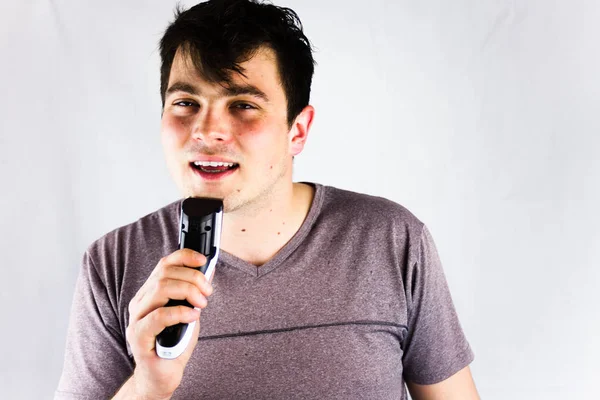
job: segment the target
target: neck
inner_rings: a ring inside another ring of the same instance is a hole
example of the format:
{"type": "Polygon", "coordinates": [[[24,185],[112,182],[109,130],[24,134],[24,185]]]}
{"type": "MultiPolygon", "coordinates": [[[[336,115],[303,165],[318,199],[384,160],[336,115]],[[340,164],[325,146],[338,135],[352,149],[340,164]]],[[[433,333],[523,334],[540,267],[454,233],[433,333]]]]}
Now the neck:
{"type": "Polygon", "coordinates": [[[225,213],[223,219],[223,230],[221,238],[221,248],[226,251],[244,260],[257,265],[261,265],[267,261],[282,247],[287,243],[300,227],[306,216],[312,202],[312,188],[303,184],[289,182],[277,190],[262,198],[260,204],[249,205],[233,212],[225,213]]]}
{"type": "Polygon", "coordinates": [[[223,236],[240,237],[248,236],[249,233],[254,236],[271,231],[273,227],[277,226],[289,218],[294,209],[295,195],[294,184],[290,181],[289,183],[262,197],[258,203],[248,204],[237,210],[224,214],[224,227],[223,236]]]}

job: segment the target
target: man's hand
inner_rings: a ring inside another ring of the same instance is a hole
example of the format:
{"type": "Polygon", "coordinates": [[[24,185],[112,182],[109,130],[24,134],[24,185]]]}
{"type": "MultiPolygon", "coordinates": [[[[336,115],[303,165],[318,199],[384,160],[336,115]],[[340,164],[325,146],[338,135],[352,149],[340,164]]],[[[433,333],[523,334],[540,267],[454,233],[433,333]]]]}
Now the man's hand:
{"type": "Polygon", "coordinates": [[[136,294],[129,304],[130,318],[126,333],[136,364],[134,373],[114,398],[168,399],[179,385],[185,368],[198,339],[200,311],[186,306],[177,306],[165,307],[169,299],[186,300],[195,307],[202,308],[207,307],[207,298],[212,292],[212,287],[201,272],[189,267],[198,267],[206,264],[206,258],[201,254],[189,249],[181,249],[160,260],[148,279],[136,294]],[[198,320],[188,348],[178,358],[170,360],[159,358],[156,353],[155,346],[156,336],[166,327],[180,323],[187,323],[198,320]]]}

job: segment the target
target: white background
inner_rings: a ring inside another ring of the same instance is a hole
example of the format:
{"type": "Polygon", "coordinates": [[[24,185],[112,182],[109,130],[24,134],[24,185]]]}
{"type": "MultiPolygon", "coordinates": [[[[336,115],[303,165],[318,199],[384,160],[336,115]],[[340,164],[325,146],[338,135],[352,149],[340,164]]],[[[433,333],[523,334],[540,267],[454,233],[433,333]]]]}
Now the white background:
{"type": "MultiPolygon", "coordinates": [[[[480,393],[484,399],[597,399],[595,384],[600,374],[599,314],[600,198],[600,56],[600,2],[579,0],[329,1],[288,0],[277,3],[295,8],[303,21],[306,33],[317,49],[312,101],[318,113],[305,152],[296,159],[295,180],[308,180],[389,198],[406,206],[428,225],[436,241],[461,322],[476,355],[472,370],[480,393]]],[[[7,399],[50,399],[60,376],[70,304],[79,263],[86,247],[101,235],[172,202],[180,196],[168,175],[159,141],[160,106],[158,41],[171,18],[175,3],[168,1],[1,1],[0,6],[0,219],[2,343],[0,397],[7,399]]]]}

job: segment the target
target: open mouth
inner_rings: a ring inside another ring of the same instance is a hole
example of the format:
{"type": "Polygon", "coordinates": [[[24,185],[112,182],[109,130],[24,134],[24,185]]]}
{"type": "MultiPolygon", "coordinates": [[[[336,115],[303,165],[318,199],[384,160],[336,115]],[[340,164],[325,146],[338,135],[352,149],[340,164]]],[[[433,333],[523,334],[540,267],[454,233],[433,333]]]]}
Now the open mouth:
{"type": "Polygon", "coordinates": [[[210,180],[219,179],[229,175],[239,168],[239,164],[235,163],[215,162],[193,162],[189,164],[199,175],[205,179],[210,180]]]}

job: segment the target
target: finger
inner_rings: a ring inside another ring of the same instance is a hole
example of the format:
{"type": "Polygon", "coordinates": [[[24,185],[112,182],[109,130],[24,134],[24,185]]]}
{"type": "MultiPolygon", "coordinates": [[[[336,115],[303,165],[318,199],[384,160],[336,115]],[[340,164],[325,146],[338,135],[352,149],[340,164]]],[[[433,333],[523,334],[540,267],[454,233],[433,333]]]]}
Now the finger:
{"type": "Polygon", "coordinates": [[[200,310],[184,306],[177,306],[175,307],[163,307],[155,310],[144,318],[136,323],[128,327],[126,333],[128,341],[136,353],[142,354],[154,351],[156,336],[167,327],[175,325],[179,323],[188,323],[199,320],[200,310]]]}
{"type": "Polygon", "coordinates": [[[185,248],[184,249],[180,249],[160,259],[153,273],[153,274],[158,270],[163,267],[168,266],[181,266],[192,267],[197,268],[205,265],[207,260],[204,255],[191,249],[185,248]]]}
{"type": "Polygon", "coordinates": [[[157,281],[156,287],[152,290],[149,290],[148,294],[135,305],[132,317],[134,321],[138,321],[155,310],[166,305],[170,299],[177,300],[187,300],[193,306],[199,308],[205,308],[207,305],[207,299],[194,284],[185,281],[169,279],[157,281]]]}
{"type": "Polygon", "coordinates": [[[139,294],[135,295],[136,300],[140,300],[143,296],[142,292],[147,290],[150,285],[154,285],[153,280],[168,279],[173,279],[187,281],[197,286],[204,295],[209,296],[212,294],[213,288],[207,280],[205,275],[196,268],[181,266],[166,265],[156,269],[140,289],[139,294]]]}
{"type": "MultiPolygon", "coordinates": [[[[130,303],[129,308],[129,313],[136,316],[136,320],[142,318],[153,309],[140,310],[140,304],[153,304],[157,308],[167,304],[160,302],[163,300],[157,300],[149,299],[145,296],[152,290],[148,287],[152,285],[157,285],[157,281],[170,279],[184,281],[196,286],[205,299],[212,294],[213,290],[212,285],[207,280],[204,274],[197,270],[192,268],[172,266],[166,266],[159,271],[153,278],[146,282],[134,297],[130,303]]],[[[200,304],[192,304],[198,307],[202,308],[200,304]]]]}
{"type": "Polygon", "coordinates": [[[149,287],[155,284],[151,278],[170,278],[184,280],[196,284],[199,288],[203,295],[208,296],[212,293],[212,288],[202,273],[192,268],[196,268],[202,266],[206,263],[206,257],[202,254],[189,249],[180,249],[161,259],[148,278],[129,303],[129,315],[139,314],[136,310],[138,304],[142,301],[149,291],[149,287]],[[182,267],[193,267],[191,268],[180,268],[182,267]]]}
{"type": "Polygon", "coordinates": [[[210,296],[213,290],[212,286],[206,278],[204,274],[195,268],[191,268],[178,266],[166,266],[158,272],[155,276],[156,279],[171,279],[185,281],[195,285],[201,292],[204,296],[210,296]]]}
{"type": "Polygon", "coordinates": [[[142,351],[154,351],[156,336],[163,331],[166,327],[182,323],[189,323],[193,321],[198,321],[200,316],[200,311],[186,306],[176,306],[172,307],[162,307],[153,311],[134,325],[134,332],[135,338],[142,351]]]}

